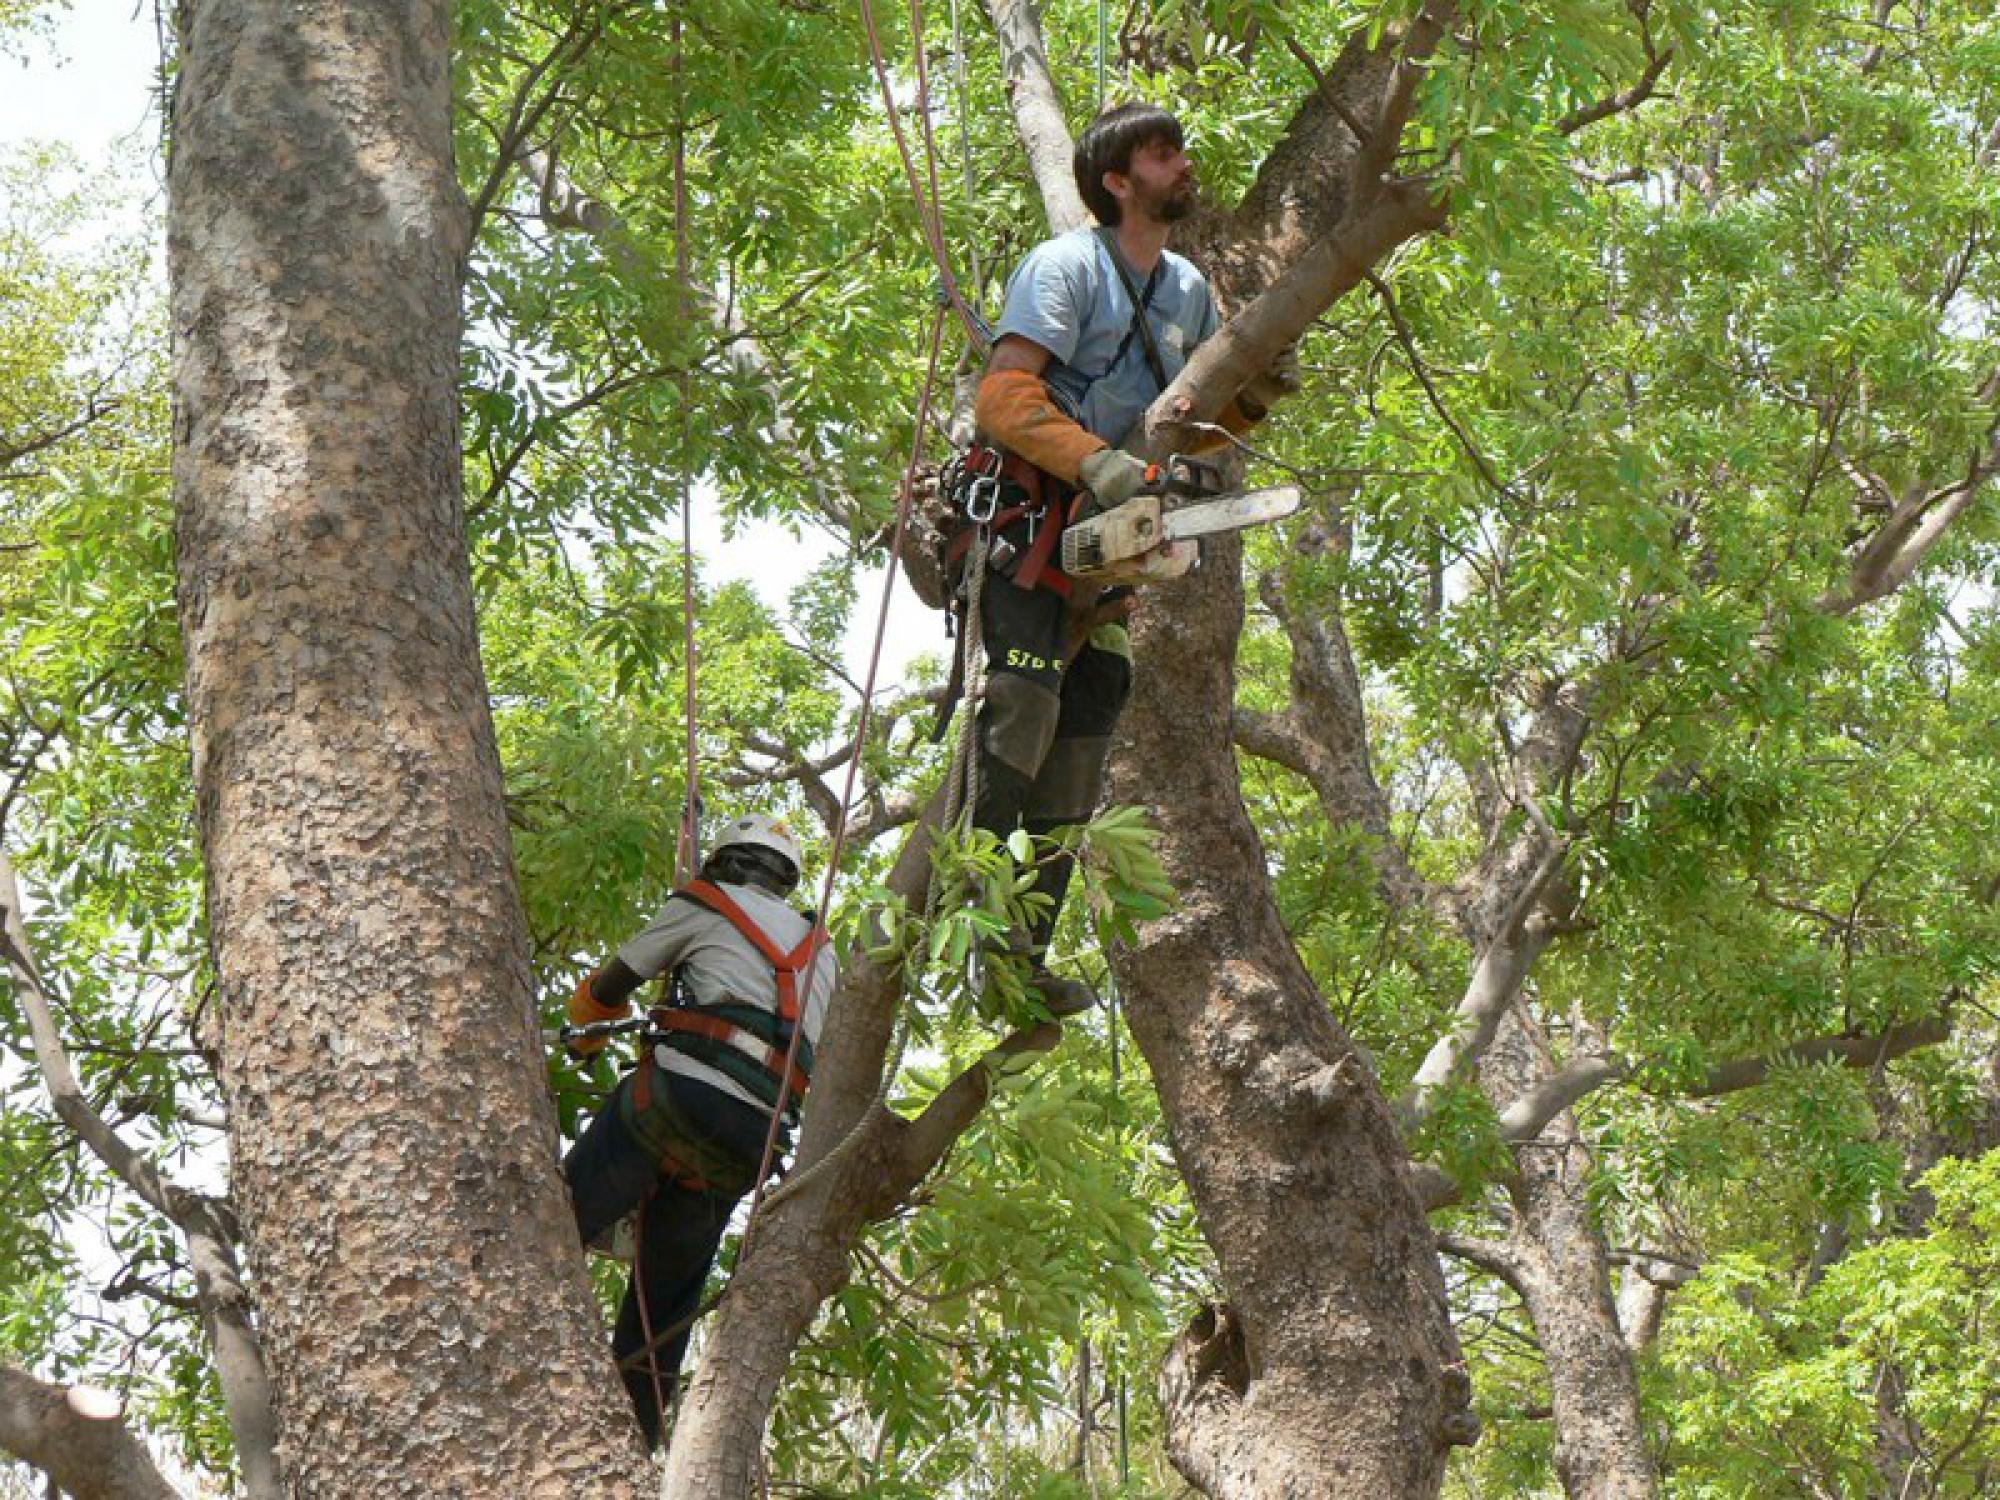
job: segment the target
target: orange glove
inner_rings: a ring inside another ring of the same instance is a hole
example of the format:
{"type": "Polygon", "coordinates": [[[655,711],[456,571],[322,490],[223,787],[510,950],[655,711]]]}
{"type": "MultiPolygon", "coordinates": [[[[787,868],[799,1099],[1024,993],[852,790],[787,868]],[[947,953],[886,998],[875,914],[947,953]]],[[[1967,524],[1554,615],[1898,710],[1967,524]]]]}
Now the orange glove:
{"type": "Polygon", "coordinates": [[[1042,378],[1019,368],[992,371],[981,380],[975,410],[976,423],[984,436],[1066,483],[1078,484],[1081,462],[1091,454],[1110,446],[1102,439],[1090,433],[1056,406],[1042,378]]]}
{"type": "MultiPolygon", "coordinates": [[[[580,1026],[621,1019],[631,1011],[629,999],[613,1007],[603,1005],[597,998],[592,987],[594,973],[582,979],[570,1000],[567,1013],[571,1024],[580,1026]]],[[[566,1044],[572,1053],[580,1057],[592,1056],[603,1050],[609,1039],[603,1036],[575,1038],[566,1044]]]]}

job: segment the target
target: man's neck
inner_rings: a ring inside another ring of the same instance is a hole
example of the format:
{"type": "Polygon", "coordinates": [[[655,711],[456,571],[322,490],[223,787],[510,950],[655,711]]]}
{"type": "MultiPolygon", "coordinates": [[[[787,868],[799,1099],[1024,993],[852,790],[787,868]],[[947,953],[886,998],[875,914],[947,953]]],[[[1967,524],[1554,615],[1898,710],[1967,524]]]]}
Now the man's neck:
{"type": "Polygon", "coordinates": [[[1157,263],[1168,239],[1170,225],[1144,215],[1126,214],[1114,230],[1121,255],[1131,268],[1141,276],[1149,276],[1157,263]]]}

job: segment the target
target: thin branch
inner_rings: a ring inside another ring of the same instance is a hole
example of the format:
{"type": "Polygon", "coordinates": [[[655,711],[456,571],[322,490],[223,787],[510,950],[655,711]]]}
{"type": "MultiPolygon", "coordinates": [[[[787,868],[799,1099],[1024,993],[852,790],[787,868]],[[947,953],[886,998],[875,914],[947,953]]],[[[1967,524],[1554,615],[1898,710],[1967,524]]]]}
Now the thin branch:
{"type": "Polygon", "coordinates": [[[1654,95],[1659,81],[1674,57],[1674,49],[1670,47],[1651,56],[1639,80],[1630,88],[1572,112],[1558,121],[1556,128],[1559,134],[1568,136],[1604,119],[1633,110],[1654,95]]]}
{"type": "Polygon", "coordinates": [[[36,1062],[58,1117],[133,1191],[177,1226],[186,1243],[238,1453],[244,1492],[254,1500],[278,1500],[284,1492],[276,1453],[276,1424],[269,1380],[232,1243],[234,1220],[225,1204],[170,1182],[151,1159],[134,1149],[92,1108],[75,1074],[54,1021],[53,1007],[29,945],[15,871],[4,848],[0,848],[0,945],[19,1005],[28,1021],[36,1062]]]}
{"type": "Polygon", "coordinates": [[[1499,495],[1518,502],[1520,498],[1511,486],[1499,477],[1469,432],[1448,407],[1416,345],[1414,334],[1389,286],[1382,278],[1371,271],[1365,277],[1380,300],[1412,372],[1420,383],[1433,410],[1451,432],[1489,487],[1499,495]]]}
{"type": "Polygon", "coordinates": [[[62,425],[13,442],[0,442],[0,480],[24,477],[10,472],[12,466],[21,460],[48,450],[87,428],[117,409],[120,403],[116,398],[101,401],[94,396],[86,404],[82,415],[62,425]]]}

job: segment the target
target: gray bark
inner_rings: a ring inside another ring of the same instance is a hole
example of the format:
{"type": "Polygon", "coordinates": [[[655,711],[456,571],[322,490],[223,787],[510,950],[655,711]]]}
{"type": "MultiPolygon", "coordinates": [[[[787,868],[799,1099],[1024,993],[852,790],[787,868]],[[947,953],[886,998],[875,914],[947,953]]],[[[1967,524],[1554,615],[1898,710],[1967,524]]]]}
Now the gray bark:
{"type": "Polygon", "coordinates": [[[198,808],[218,990],[217,1031],[238,1201],[257,1278],[290,1492],[303,1497],[461,1493],[630,1495],[642,1459],[613,1378],[559,1176],[463,538],[457,395],[460,290],[469,216],[452,170],[449,5],[201,0],[185,13],[169,190],[179,589],[198,808]]]}
{"type": "Polygon", "coordinates": [[[12,1365],[0,1364],[0,1448],[45,1472],[54,1487],[78,1500],[176,1500],[176,1492],[157,1468],[147,1450],[123,1423],[120,1405],[110,1392],[82,1386],[58,1387],[43,1382],[12,1365]]]}
{"type": "MultiPolygon", "coordinates": [[[[1556,1467],[1570,1500],[1649,1500],[1659,1492],[1658,1477],[1646,1445],[1632,1354],[1612,1299],[1608,1251],[1590,1212],[1587,1189],[1593,1159],[1572,1118],[1564,1112],[1548,1122],[1537,1139],[1515,1149],[1515,1177],[1507,1186],[1516,1212],[1509,1251],[1523,1270],[1519,1285],[1547,1361],[1554,1413],[1556,1467]]],[[[1489,1092],[1500,1099],[1528,1090],[1554,1070],[1538,1028],[1523,1006],[1509,1011],[1481,1067],[1489,1092]]]]}
{"type": "Polygon", "coordinates": [[[237,1453],[239,1477],[248,1500],[276,1500],[282,1491],[276,1419],[267,1369],[237,1257],[228,1206],[172,1182],[151,1158],[134,1148],[91,1106],[73,1070],[28,939],[16,877],[8,854],[0,847],[0,951],[28,1025],[37,1065],[58,1117],[136,1194],[175,1225],[186,1245],[195,1280],[197,1302],[216,1361],[218,1378],[237,1453]]]}

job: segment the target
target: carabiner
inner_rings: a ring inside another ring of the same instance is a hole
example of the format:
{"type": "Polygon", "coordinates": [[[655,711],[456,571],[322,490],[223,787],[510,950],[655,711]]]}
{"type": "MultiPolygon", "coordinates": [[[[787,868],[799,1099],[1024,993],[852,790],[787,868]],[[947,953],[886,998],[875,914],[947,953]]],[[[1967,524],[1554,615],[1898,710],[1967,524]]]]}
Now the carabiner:
{"type": "Polygon", "coordinates": [[[997,477],[981,476],[973,479],[967,488],[964,506],[966,517],[976,526],[982,527],[991,523],[998,511],[1001,485],[997,477]]]}

